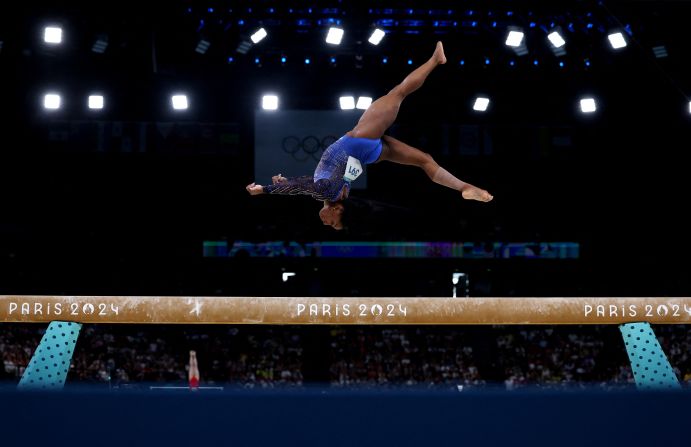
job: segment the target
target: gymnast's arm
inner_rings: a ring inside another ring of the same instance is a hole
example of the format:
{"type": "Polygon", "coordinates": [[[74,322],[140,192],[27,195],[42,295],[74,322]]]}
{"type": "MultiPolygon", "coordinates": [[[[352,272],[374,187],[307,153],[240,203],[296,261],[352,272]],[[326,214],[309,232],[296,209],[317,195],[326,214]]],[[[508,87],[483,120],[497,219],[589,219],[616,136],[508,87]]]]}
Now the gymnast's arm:
{"type": "Polygon", "coordinates": [[[252,183],[246,187],[247,191],[252,195],[265,194],[300,195],[309,195],[318,200],[329,200],[330,181],[327,179],[321,179],[314,183],[312,176],[305,176],[290,178],[283,177],[279,175],[272,178],[274,184],[265,186],[252,183]]]}

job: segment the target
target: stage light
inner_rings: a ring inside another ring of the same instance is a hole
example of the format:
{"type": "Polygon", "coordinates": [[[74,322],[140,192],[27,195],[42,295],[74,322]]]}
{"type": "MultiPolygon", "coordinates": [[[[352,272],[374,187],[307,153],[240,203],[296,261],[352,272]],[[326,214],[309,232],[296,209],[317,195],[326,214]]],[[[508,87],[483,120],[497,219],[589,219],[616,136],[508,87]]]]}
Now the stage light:
{"type": "Polygon", "coordinates": [[[524,32],[516,30],[512,30],[508,33],[505,44],[508,46],[516,48],[520,46],[523,42],[524,36],[524,32]]]}
{"type": "Polygon", "coordinates": [[[339,97],[339,102],[341,110],[351,110],[355,108],[355,100],[353,96],[343,96],[339,97]]]}
{"type": "Polygon", "coordinates": [[[172,106],[174,110],[187,110],[188,108],[188,99],[186,95],[179,94],[177,95],[172,95],[171,100],[172,106]]]}
{"type": "Polygon", "coordinates": [[[94,43],[92,47],[92,52],[103,54],[106,50],[108,46],[108,36],[104,34],[100,35],[99,35],[97,39],[94,43]]]}
{"type": "Polygon", "coordinates": [[[278,96],[274,95],[264,95],[262,98],[262,108],[265,110],[277,110],[278,108],[278,96]]]}
{"type": "Polygon", "coordinates": [[[554,48],[560,48],[564,46],[566,42],[561,34],[556,30],[554,30],[547,35],[548,39],[554,48]]]}
{"type": "Polygon", "coordinates": [[[330,27],[326,38],[326,42],[330,44],[336,45],[340,44],[344,34],[344,30],[340,28],[334,27],[330,27]]]}
{"type": "Polygon", "coordinates": [[[289,279],[290,278],[296,276],[296,273],[294,272],[282,272],[282,273],[281,277],[283,282],[287,282],[289,279]]]}
{"type": "Polygon", "coordinates": [[[624,36],[621,32],[615,32],[608,35],[608,39],[612,48],[615,49],[619,49],[623,48],[627,46],[627,44],[626,40],[624,36]]]}
{"type": "Polygon", "coordinates": [[[561,27],[553,27],[547,36],[549,42],[549,46],[551,50],[556,57],[562,57],[566,55],[566,48],[565,46],[566,42],[564,38],[564,34],[561,27]]]}
{"type": "Polygon", "coordinates": [[[267,31],[263,28],[261,28],[249,37],[254,44],[256,44],[262,40],[268,35],[267,31]]]}
{"type": "Polygon", "coordinates": [[[305,58],[304,63],[305,65],[309,65],[311,62],[312,61],[308,58],[305,58]]]}
{"type": "Polygon", "coordinates": [[[246,40],[242,40],[238,45],[236,49],[237,52],[241,54],[247,54],[247,53],[250,49],[252,47],[252,43],[251,42],[246,40]]]}
{"type": "Polygon", "coordinates": [[[490,100],[486,97],[477,97],[475,100],[473,107],[473,110],[482,112],[486,111],[489,105],[490,100]]]}
{"type": "Polygon", "coordinates": [[[588,97],[589,98],[584,98],[580,100],[580,104],[581,112],[584,113],[592,113],[596,111],[597,110],[596,103],[594,98],[588,97]]]}
{"type": "Polygon", "coordinates": [[[370,97],[362,96],[358,98],[356,106],[357,109],[365,110],[369,107],[372,102],[372,98],[370,97]]]}
{"type": "Polygon", "coordinates": [[[522,29],[518,27],[509,27],[509,32],[506,39],[505,44],[513,49],[516,55],[521,56],[527,55],[528,51],[527,46],[525,42],[525,35],[522,29]]]}
{"type": "Polygon", "coordinates": [[[62,28],[53,26],[49,26],[44,28],[44,42],[51,44],[60,44],[62,41],[62,28]]]}
{"type": "Polygon", "coordinates": [[[60,95],[53,93],[45,94],[43,104],[45,109],[52,110],[58,110],[61,106],[61,99],[60,95]]]}
{"type": "Polygon", "coordinates": [[[661,46],[656,46],[652,48],[654,54],[656,58],[664,58],[668,57],[668,53],[665,46],[663,45],[659,45],[661,46]]]}
{"type": "Polygon", "coordinates": [[[210,46],[210,42],[204,39],[200,39],[198,42],[197,46],[195,49],[196,52],[200,54],[205,54],[208,49],[210,46]]]}
{"type": "Polygon", "coordinates": [[[90,95],[88,98],[88,108],[94,110],[99,110],[104,108],[104,97],[101,95],[90,95]]]}
{"type": "Polygon", "coordinates": [[[377,28],[372,33],[368,40],[368,42],[369,42],[374,45],[378,45],[384,37],[386,33],[382,30],[377,28]]]}

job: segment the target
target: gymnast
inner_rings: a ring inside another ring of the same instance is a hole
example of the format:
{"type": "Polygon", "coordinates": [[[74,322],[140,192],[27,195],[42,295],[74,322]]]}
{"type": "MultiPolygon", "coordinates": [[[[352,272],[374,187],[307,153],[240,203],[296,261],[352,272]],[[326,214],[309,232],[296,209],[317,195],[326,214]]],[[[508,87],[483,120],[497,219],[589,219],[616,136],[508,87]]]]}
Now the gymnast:
{"type": "Polygon", "coordinates": [[[427,77],[438,65],[447,63],[442,43],[437,42],[435,51],[430,59],[411,73],[398,85],[387,94],[373,102],[360,118],[356,126],[324,151],[313,176],[286,178],[279,174],[272,177],[272,185],[263,186],[255,183],[248,184],[246,189],[251,195],[268,194],[309,195],[324,202],[319,214],[323,223],[337,230],[344,229],[342,220],[351,184],[362,172],[362,165],[386,161],[419,167],[426,173],[433,182],[459,191],[464,199],[485,202],[490,202],[494,198],[489,192],[462,181],[437,164],[431,155],[384,134],[396,119],[401,103],[407,96],[421,87],[427,77]]]}

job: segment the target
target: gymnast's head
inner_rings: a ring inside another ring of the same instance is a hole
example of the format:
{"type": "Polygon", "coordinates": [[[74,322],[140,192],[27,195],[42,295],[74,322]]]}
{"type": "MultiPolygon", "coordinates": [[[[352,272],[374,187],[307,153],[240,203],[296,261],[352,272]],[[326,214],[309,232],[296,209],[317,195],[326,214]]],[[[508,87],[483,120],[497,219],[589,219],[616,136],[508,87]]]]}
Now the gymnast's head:
{"type": "Polygon", "coordinates": [[[337,230],[342,230],[344,227],[342,222],[342,218],[345,210],[345,207],[342,201],[332,202],[328,201],[324,201],[324,206],[319,210],[319,215],[324,225],[328,225],[337,230]]]}

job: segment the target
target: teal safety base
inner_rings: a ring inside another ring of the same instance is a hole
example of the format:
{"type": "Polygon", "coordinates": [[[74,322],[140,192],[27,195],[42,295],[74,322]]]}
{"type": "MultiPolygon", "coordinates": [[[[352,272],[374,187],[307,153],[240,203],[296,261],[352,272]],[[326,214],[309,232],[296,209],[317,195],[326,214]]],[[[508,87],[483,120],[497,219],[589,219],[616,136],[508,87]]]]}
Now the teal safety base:
{"type": "Polygon", "coordinates": [[[48,327],[18,384],[18,389],[42,389],[55,390],[62,389],[65,383],[70,364],[78,336],[82,325],[78,323],[71,322],[53,321],[48,327]]]}
{"type": "Polygon", "coordinates": [[[680,384],[649,323],[645,322],[638,323],[627,323],[619,326],[624,340],[637,388],[650,390],[671,389],[680,389],[680,384]]]}

